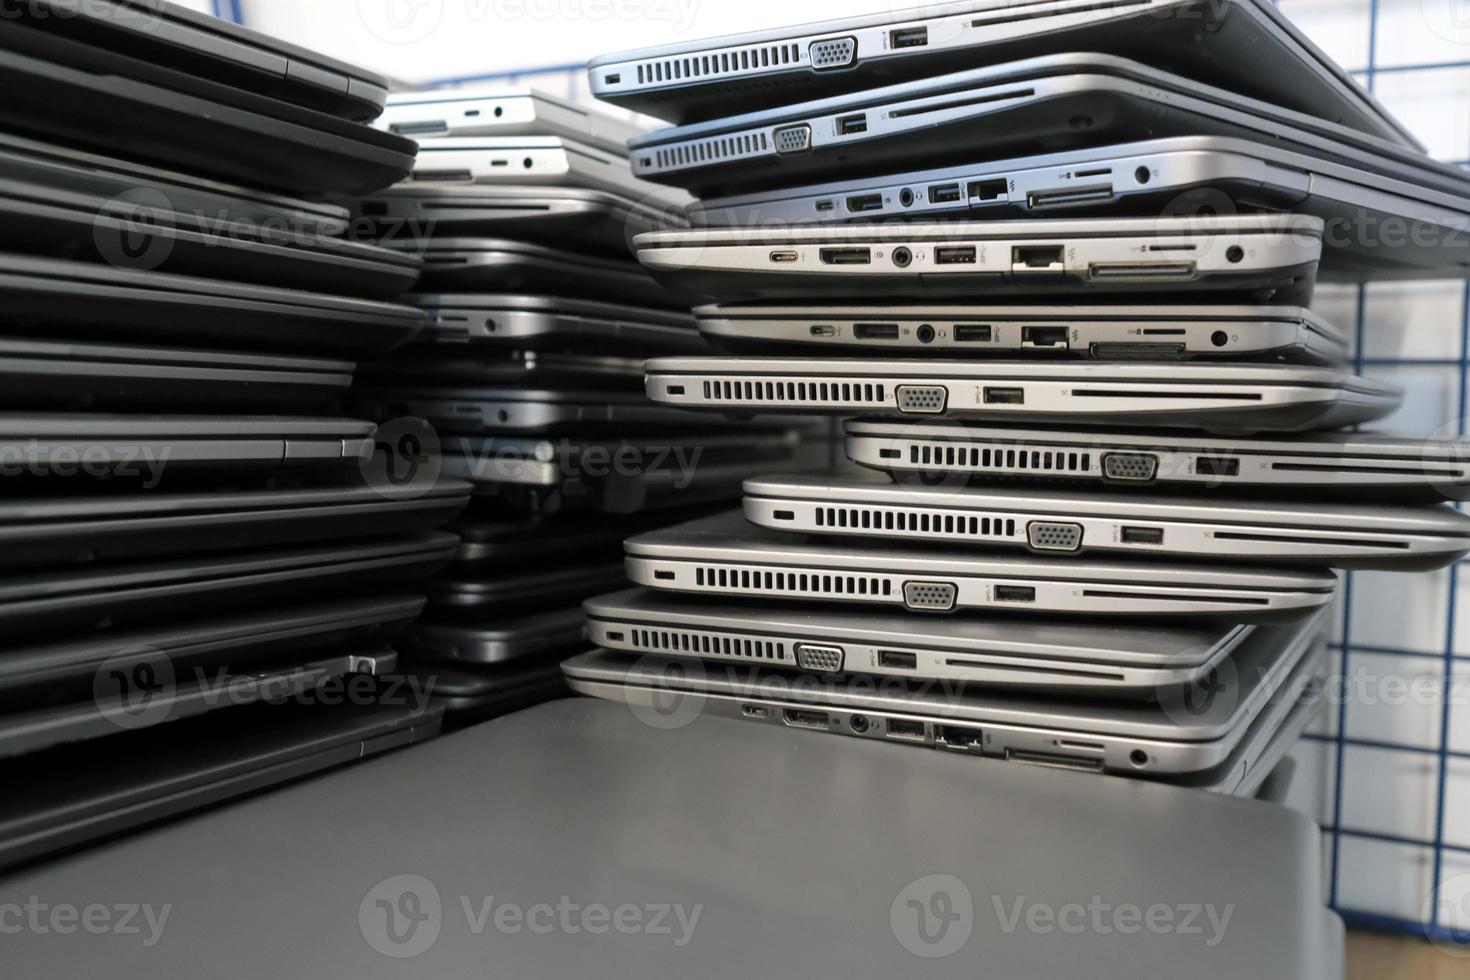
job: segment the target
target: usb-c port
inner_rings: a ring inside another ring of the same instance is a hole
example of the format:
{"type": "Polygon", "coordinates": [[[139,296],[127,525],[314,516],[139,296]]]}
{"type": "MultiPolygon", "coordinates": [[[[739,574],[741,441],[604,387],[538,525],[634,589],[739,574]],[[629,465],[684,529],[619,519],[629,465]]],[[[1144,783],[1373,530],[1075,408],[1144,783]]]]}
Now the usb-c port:
{"type": "Polygon", "coordinates": [[[790,263],[798,261],[799,257],[798,253],[793,250],[780,250],[771,252],[769,258],[772,263],[790,263]]]}

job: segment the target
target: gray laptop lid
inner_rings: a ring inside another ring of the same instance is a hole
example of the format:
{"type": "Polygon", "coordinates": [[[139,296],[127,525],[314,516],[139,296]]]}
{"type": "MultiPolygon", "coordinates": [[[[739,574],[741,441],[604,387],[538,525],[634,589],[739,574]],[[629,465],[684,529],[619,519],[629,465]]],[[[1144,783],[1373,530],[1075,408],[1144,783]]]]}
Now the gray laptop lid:
{"type": "Polygon", "coordinates": [[[574,103],[528,85],[484,85],[392,93],[377,124],[380,128],[419,140],[447,137],[556,136],[580,140],[600,150],[626,157],[628,141],[646,130],[600,107],[574,103]]]}
{"type": "Polygon", "coordinates": [[[995,975],[1133,980],[1141,976],[1326,978],[1339,959],[1324,927],[1319,832],[1310,819],[1288,809],[1167,786],[1035,769],[698,718],[676,732],[653,728],[621,706],[576,699],[542,706],[439,741],[14,876],[8,895],[90,895],[98,903],[168,901],[172,912],[161,936],[23,933],[7,942],[7,964],[20,975],[66,977],[104,960],[115,980],[191,974],[205,961],[219,980],[308,972],[318,980],[377,980],[403,976],[405,952],[417,952],[412,968],[447,976],[483,971],[490,933],[470,931],[457,896],[527,907],[565,895],[590,904],[659,903],[683,908],[685,927],[670,913],[668,934],[492,935],[496,961],[507,976],[731,979],[755,975],[942,978],[995,975]],[[1234,911],[1214,946],[1206,915],[1200,932],[1035,934],[1004,926],[1036,903],[1058,908],[1095,894],[1115,907],[1191,901],[1234,911]],[[384,917],[407,895],[403,909],[441,910],[437,930],[414,933],[384,917]],[[921,933],[918,911],[931,904],[961,917],[941,933],[932,914],[921,933]],[[413,827],[389,848],[382,846],[386,826],[413,827]],[[751,805],[752,786],[781,805],[751,805]],[[138,882],[147,881],[157,898],[138,897],[138,882]],[[1077,814],[1086,814],[1087,834],[1075,834],[1077,814]]]}

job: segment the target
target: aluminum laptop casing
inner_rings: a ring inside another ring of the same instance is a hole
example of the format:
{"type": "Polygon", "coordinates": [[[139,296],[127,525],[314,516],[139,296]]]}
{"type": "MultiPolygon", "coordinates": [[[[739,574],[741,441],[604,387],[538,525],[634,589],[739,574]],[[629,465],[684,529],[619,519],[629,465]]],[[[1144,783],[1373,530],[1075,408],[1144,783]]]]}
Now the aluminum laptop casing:
{"type": "Polygon", "coordinates": [[[665,591],[748,599],[842,603],[928,615],[986,612],[1128,616],[1224,617],[1234,622],[1290,621],[1306,617],[1332,600],[1337,579],[1328,571],[1022,556],[979,556],[948,548],[896,547],[887,542],[809,540],[752,526],[738,510],[630,538],[626,543],[628,579],[634,584],[665,591]]]}

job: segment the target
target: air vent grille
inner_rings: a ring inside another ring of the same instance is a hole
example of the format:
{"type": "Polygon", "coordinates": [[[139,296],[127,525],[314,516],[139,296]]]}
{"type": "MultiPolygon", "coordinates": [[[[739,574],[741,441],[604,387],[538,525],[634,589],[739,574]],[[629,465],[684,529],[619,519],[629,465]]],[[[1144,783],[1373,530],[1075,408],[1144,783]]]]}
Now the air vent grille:
{"type": "Polygon", "coordinates": [[[893,581],[887,577],[856,575],[813,570],[804,572],[785,569],[777,570],[746,566],[726,566],[707,565],[695,569],[696,587],[713,591],[730,591],[845,598],[880,598],[893,596],[895,592],[893,581]]]}
{"type": "Polygon", "coordinates": [[[654,154],[652,159],[656,169],[663,169],[696,166],[748,157],[767,152],[770,147],[769,137],[765,131],[753,131],[745,133],[686,142],[659,149],[654,154]]]}
{"type": "Polygon", "coordinates": [[[1089,474],[1095,472],[1092,453],[1081,450],[1031,450],[998,444],[990,446],[964,446],[922,443],[910,443],[907,448],[908,462],[914,466],[931,466],[959,470],[976,470],[998,472],[1023,472],[1045,474],[1089,474]]]}
{"type": "Polygon", "coordinates": [[[759,640],[728,634],[681,630],[654,630],[638,628],[630,631],[633,647],[642,652],[688,654],[714,658],[749,660],[782,663],[792,663],[787,644],[779,641],[759,640]]]}
{"type": "Polygon", "coordinates": [[[827,529],[866,530],[929,534],[939,537],[1006,539],[1016,537],[1017,523],[1013,518],[965,515],[910,508],[869,507],[859,508],[818,507],[815,511],[816,527],[827,529]]]}
{"type": "Polygon", "coordinates": [[[828,404],[886,406],[888,394],[886,386],[880,383],[841,382],[748,381],[706,380],[702,382],[704,398],[708,401],[737,402],[748,403],[755,402],[786,405],[797,404],[828,404]]]}
{"type": "Polygon", "coordinates": [[[802,64],[802,53],[799,43],[782,43],[781,44],[752,46],[703,55],[677,56],[646,61],[636,66],[637,81],[641,85],[668,83],[696,79],[727,78],[769,69],[802,64]]]}

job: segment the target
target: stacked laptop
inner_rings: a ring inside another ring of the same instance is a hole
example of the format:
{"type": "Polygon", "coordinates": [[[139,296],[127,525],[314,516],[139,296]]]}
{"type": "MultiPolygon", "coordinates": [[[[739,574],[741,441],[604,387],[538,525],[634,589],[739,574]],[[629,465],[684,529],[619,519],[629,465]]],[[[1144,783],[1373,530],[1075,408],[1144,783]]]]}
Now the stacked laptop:
{"type": "Polygon", "coordinates": [[[363,412],[399,435],[410,454],[447,476],[472,482],[476,499],[455,526],[463,541],[454,565],[432,584],[429,610],[415,636],[416,669],[449,704],[456,722],[484,717],[483,704],[501,706],[512,692],[524,704],[566,691],[557,664],[582,643],[582,601],[622,581],[622,539],[738,500],[743,479],[790,463],[797,443],[786,430],[730,424],[650,402],[642,388],[647,357],[711,352],[689,312],[692,297],[660,284],[631,257],[630,236],[673,225],[685,228],[689,195],[645,182],[633,175],[625,144],[640,131],[609,113],[582,109],[534,89],[504,88],[394,94],[378,126],[419,141],[419,156],[410,176],[354,205],[361,220],[404,255],[422,255],[426,267],[417,292],[406,298],[430,318],[417,343],[362,366],[354,394],[363,412]]]}
{"type": "Polygon", "coordinates": [[[0,21],[0,170],[0,624],[0,777],[14,789],[0,808],[0,865],[22,861],[425,738],[439,730],[440,712],[377,681],[398,659],[394,643],[424,606],[423,579],[452,560],[459,542],[439,529],[467,504],[470,486],[445,480],[391,484],[379,476],[372,423],[337,417],[357,358],[402,344],[425,326],[423,311],[389,301],[417,281],[417,257],[347,239],[349,212],[322,199],[389,185],[412,170],[414,144],[365,125],[383,107],[385,81],[351,67],[157,0],[77,4],[39,0],[0,21]]]}
{"type": "Polygon", "coordinates": [[[1464,276],[1470,177],[1430,160],[1394,120],[1263,1],[1146,0],[1125,6],[1056,4],[1017,12],[967,2],[609,56],[590,66],[594,94],[679,124],[631,142],[634,174],[696,193],[695,228],[651,231],[634,239],[639,260],[666,284],[714,300],[694,310],[702,332],[729,356],[660,358],[647,364],[646,389],[655,404],[736,416],[797,412],[846,419],[848,471],[747,480],[744,509],[639,536],[625,545],[633,589],[589,602],[589,637],[601,648],[564,666],[574,689],[666,715],[672,693],[697,710],[787,727],[1254,794],[1319,708],[1334,568],[1434,569],[1470,551],[1470,520],[1445,503],[1470,487],[1464,445],[1344,431],[1394,412],[1401,392],[1350,372],[1343,333],[1307,309],[1317,278],[1464,276]]]}

